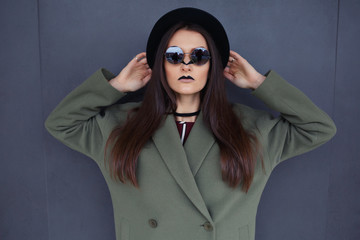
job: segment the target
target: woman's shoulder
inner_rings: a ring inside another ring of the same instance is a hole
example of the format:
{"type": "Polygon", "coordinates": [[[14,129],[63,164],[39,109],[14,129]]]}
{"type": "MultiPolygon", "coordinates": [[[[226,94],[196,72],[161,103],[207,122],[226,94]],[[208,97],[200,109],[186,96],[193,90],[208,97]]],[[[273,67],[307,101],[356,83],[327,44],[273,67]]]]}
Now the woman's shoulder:
{"type": "Polygon", "coordinates": [[[116,103],[103,109],[97,114],[96,119],[98,123],[102,133],[104,136],[108,136],[114,128],[115,128],[124,124],[128,118],[129,114],[137,110],[136,109],[142,104],[139,102],[130,102],[126,103],[121,103],[123,104],[116,103]]]}
{"type": "Polygon", "coordinates": [[[256,109],[246,105],[238,103],[232,103],[232,108],[236,115],[242,119],[244,118],[255,119],[256,119],[263,116],[268,116],[269,114],[267,111],[256,109]]]}
{"type": "Polygon", "coordinates": [[[276,117],[273,116],[270,112],[263,110],[253,108],[249,106],[242,104],[237,103],[233,104],[232,108],[234,112],[238,117],[243,125],[244,129],[255,129],[259,130],[264,128],[268,128],[268,125],[272,125],[275,120],[276,122],[276,117]]]}
{"type": "Polygon", "coordinates": [[[116,103],[104,109],[103,114],[121,119],[124,117],[127,117],[127,115],[141,106],[142,102],[128,102],[124,103],[116,103]]]}

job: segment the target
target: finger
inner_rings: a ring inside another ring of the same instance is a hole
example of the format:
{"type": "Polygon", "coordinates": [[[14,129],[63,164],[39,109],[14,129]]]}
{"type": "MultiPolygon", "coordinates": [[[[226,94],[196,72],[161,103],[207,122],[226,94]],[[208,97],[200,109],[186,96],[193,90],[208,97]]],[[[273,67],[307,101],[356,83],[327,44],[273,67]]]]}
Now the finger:
{"type": "Polygon", "coordinates": [[[143,69],[141,72],[142,79],[143,79],[149,75],[151,75],[152,72],[151,69],[143,69]]]}
{"type": "Polygon", "coordinates": [[[146,57],[146,52],[142,52],[138,54],[141,56],[139,57],[146,57]]]}
{"type": "Polygon", "coordinates": [[[146,57],[146,52],[142,52],[140,53],[139,53],[135,56],[138,58],[142,58],[146,57]]]}
{"type": "Polygon", "coordinates": [[[151,78],[152,75],[151,70],[147,72],[149,73],[144,77],[143,81],[144,85],[142,86],[144,86],[148,83],[151,78]]]}
{"type": "Polygon", "coordinates": [[[138,62],[143,64],[146,65],[147,63],[147,58],[145,57],[140,59],[139,58],[138,62]]]}
{"type": "Polygon", "coordinates": [[[146,62],[145,64],[139,63],[137,67],[136,66],[137,70],[144,71],[144,72],[148,70],[151,70],[148,64],[146,62]]]}
{"type": "Polygon", "coordinates": [[[142,59],[146,59],[146,52],[142,52],[138,54],[135,56],[135,59],[138,61],[136,62],[140,62],[142,59]]]}
{"type": "Polygon", "coordinates": [[[134,68],[135,69],[139,71],[145,71],[149,69],[150,69],[149,65],[148,65],[146,60],[140,60],[139,62],[135,62],[134,65],[135,65],[134,68]]]}
{"type": "Polygon", "coordinates": [[[134,59],[135,62],[138,63],[147,58],[143,57],[139,57],[135,56],[134,59]]]}
{"type": "Polygon", "coordinates": [[[234,76],[228,72],[226,71],[223,72],[223,73],[225,77],[231,81],[235,80],[234,79],[234,76]]]}
{"type": "Polygon", "coordinates": [[[132,63],[134,66],[137,62],[138,63],[139,58],[137,56],[133,57],[133,59],[129,62],[132,63]]]}
{"type": "Polygon", "coordinates": [[[234,61],[238,60],[242,61],[240,60],[245,60],[245,58],[244,58],[239,54],[236,52],[232,50],[230,50],[230,57],[232,57],[236,60],[234,61]]]}
{"type": "Polygon", "coordinates": [[[232,64],[236,59],[234,57],[230,56],[228,62],[230,64],[232,64]]]}

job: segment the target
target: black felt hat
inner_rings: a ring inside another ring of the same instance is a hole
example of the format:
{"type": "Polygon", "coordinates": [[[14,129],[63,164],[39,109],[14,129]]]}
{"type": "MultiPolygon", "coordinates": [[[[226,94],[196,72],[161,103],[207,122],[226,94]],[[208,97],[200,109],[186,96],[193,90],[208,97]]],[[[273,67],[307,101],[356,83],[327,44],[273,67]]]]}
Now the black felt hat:
{"type": "Polygon", "coordinates": [[[162,16],[156,23],[153,28],[148,39],[146,51],[148,63],[151,69],[154,64],[156,52],[159,44],[164,34],[173,26],[181,22],[187,23],[191,23],[199,25],[205,29],[210,35],[214,41],[217,48],[221,56],[223,67],[225,68],[227,64],[229,57],[229,42],[225,30],[220,22],[213,16],[207,12],[199,9],[186,7],[187,8],[179,8],[171,11],[162,16]]]}

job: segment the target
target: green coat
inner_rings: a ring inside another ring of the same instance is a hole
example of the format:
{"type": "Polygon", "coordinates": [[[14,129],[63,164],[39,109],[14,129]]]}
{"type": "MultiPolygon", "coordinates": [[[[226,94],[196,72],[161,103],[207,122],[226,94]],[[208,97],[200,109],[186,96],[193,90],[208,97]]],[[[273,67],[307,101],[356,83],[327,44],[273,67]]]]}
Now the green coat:
{"type": "Polygon", "coordinates": [[[269,113],[238,104],[234,105],[234,111],[242,116],[242,122],[245,128],[256,133],[263,149],[264,171],[258,159],[253,182],[247,194],[239,187],[233,190],[222,180],[220,166],[219,147],[212,134],[204,124],[200,113],[184,146],[182,146],[173,115],[167,116],[165,122],[157,131],[141,152],[138,162],[137,176],[140,189],[136,189],[129,183],[125,184],[113,181],[104,165],[104,146],[111,131],[117,124],[125,122],[127,111],[141,103],[114,104],[125,95],[112,87],[108,82],[114,75],[101,68],[65,98],[50,115],[46,121],[46,128],[53,136],[68,146],[88,156],[96,161],[109,187],[113,205],[117,240],[186,240],[190,239],[203,240],[247,240],[255,238],[255,230],[256,214],[261,195],[272,170],[281,161],[313,149],[329,140],[336,133],[336,127],[328,115],[318,108],[300,91],[285,81],[275,71],[270,71],[265,81],[252,94],[261,100],[272,109],[281,113],[280,117],[274,118],[269,113]],[[104,114],[98,114],[105,107],[104,114]]]}

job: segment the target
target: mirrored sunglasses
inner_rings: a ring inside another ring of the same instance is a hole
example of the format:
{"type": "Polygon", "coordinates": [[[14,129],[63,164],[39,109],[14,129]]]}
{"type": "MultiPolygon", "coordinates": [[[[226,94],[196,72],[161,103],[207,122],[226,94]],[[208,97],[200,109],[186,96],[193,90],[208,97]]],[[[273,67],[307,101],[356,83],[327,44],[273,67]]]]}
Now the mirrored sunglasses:
{"type": "Polygon", "coordinates": [[[197,48],[196,48],[190,53],[184,53],[182,49],[180,47],[176,46],[172,46],[167,49],[165,53],[165,57],[168,62],[172,64],[176,64],[183,63],[187,65],[188,64],[192,64],[199,65],[197,66],[204,65],[211,58],[210,53],[206,49],[201,47],[197,48]],[[191,59],[189,63],[185,63],[183,60],[185,54],[190,54],[190,59],[191,59]]]}

